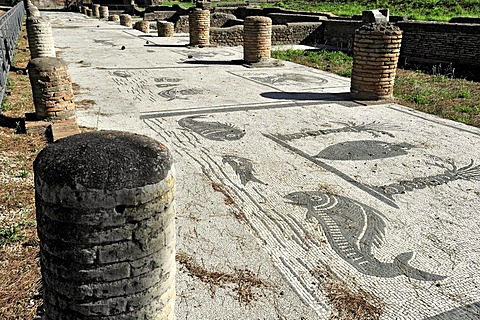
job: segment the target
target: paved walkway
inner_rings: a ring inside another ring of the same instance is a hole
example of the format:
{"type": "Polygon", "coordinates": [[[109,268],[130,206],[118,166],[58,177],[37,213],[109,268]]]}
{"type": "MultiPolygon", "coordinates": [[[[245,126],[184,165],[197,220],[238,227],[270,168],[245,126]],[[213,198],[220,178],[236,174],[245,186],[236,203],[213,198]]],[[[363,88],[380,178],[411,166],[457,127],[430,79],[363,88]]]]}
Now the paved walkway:
{"type": "Polygon", "coordinates": [[[52,20],[56,47],[60,57],[69,62],[73,80],[77,85],[78,124],[89,127],[130,131],[147,135],[167,144],[174,154],[178,174],[177,229],[179,258],[177,281],[177,319],[327,319],[333,314],[341,314],[351,307],[358,314],[381,314],[380,319],[480,319],[480,176],[480,129],[421,113],[396,104],[363,106],[348,99],[349,79],[290,63],[274,68],[247,68],[240,63],[242,52],[240,47],[187,49],[187,35],[163,38],[71,13],[46,13],[52,20]]]}

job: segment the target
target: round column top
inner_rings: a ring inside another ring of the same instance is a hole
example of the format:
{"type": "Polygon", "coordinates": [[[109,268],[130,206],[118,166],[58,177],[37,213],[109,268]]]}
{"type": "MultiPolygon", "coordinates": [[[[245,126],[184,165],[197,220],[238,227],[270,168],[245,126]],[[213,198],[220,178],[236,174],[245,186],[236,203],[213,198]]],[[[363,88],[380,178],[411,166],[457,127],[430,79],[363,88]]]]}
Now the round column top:
{"type": "Polygon", "coordinates": [[[135,188],[157,183],[165,179],[173,163],[171,155],[167,147],[153,139],[142,135],[117,131],[96,131],[67,137],[49,145],[42,150],[34,161],[34,171],[44,183],[51,187],[58,186],[65,186],[74,189],[79,185],[83,188],[110,191],[135,188]]]}

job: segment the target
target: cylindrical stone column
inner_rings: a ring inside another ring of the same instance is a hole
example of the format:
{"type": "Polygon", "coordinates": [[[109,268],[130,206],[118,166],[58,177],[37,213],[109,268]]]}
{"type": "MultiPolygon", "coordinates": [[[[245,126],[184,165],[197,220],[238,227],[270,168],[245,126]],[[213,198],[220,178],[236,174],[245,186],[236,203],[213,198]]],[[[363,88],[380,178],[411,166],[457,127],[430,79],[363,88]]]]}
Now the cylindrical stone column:
{"type": "Polygon", "coordinates": [[[157,21],[157,32],[159,37],[173,37],[174,35],[174,25],[172,22],[162,21],[158,20],[160,21],[157,21]]]}
{"type": "Polygon", "coordinates": [[[96,18],[100,17],[99,11],[100,5],[101,4],[92,4],[92,16],[94,17],[98,17],[96,18]]]}
{"type": "Polygon", "coordinates": [[[42,276],[45,320],[70,319],[96,320],[103,319],[154,319],[175,320],[174,308],[175,298],[175,242],[174,169],[170,152],[165,146],[150,138],[136,134],[113,131],[98,131],[67,137],[41,150],[34,163],[37,228],[40,241],[40,261],[42,276]]]}
{"type": "Polygon", "coordinates": [[[31,83],[36,116],[38,119],[61,120],[70,119],[75,117],[75,105],[73,101],[74,98],[71,79],[67,63],[61,59],[50,57],[32,59],[27,66],[30,82],[31,83]]]}
{"type": "Polygon", "coordinates": [[[131,27],[132,27],[132,19],[130,15],[126,14],[121,14],[120,17],[120,23],[122,26],[131,27]]]}
{"type": "Polygon", "coordinates": [[[134,26],[135,29],[148,34],[150,31],[150,22],[146,20],[139,20],[141,21],[137,21],[134,26]]]}
{"type": "Polygon", "coordinates": [[[87,15],[87,9],[89,9],[85,6],[82,6],[81,11],[82,14],[87,15]]]}
{"type": "Polygon", "coordinates": [[[205,10],[198,8],[194,8],[189,14],[189,30],[190,46],[205,46],[209,45],[210,29],[210,10],[205,10]]]}
{"type": "Polygon", "coordinates": [[[86,15],[90,17],[94,16],[93,15],[92,9],[88,8],[86,10],[86,15]]]}
{"type": "Polygon", "coordinates": [[[388,99],[392,98],[397,65],[401,48],[402,32],[398,27],[388,23],[369,23],[356,30],[354,42],[354,55],[351,85],[351,93],[353,98],[365,100],[375,100],[388,99]]]}
{"type": "Polygon", "coordinates": [[[40,16],[40,12],[38,8],[36,6],[32,5],[30,5],[26,10],[27,18],[30,17],[36,17],[40,16]]]}
{"type": "Polygon", "coordinates": [[[120,20],[120,19],[119,15],[115,14],[111,14],[113,15],[109,15],[108,20],[110,21],[119,22],[120,20]]]}
{"type": "Polygon", "coordinates": [[[109,10],[108,6],[100,6],[99,9],[99,17],[104,19],[108,19],[109,15],[109,10]]]}
{"type": "Polygon", "coordinates": [[[269,17],[259,16],[250,16],[245,18],[244,23],[244,60],[248,63],[253,63],[268,59],[271,57],[271,45],[272,25],[272,21],[269,17]]]}
{"type": "Polygon", "coordinates": [[[54,43],[51,26],[49,20],[43,17],[39,16],[33,16],[28,18],[26,22],[27,26],[27,34],[31,56],[32,59],[40,57],[56,57],[54,43]]]}

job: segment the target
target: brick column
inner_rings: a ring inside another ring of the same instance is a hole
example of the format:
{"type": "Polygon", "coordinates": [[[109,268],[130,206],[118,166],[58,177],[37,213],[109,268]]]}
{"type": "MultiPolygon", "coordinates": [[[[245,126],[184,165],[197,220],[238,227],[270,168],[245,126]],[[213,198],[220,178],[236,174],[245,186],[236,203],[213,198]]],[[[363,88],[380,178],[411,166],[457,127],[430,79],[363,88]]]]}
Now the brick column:
{"type": "Polygon", "coordinates": [[[210,31],[210,10],[205,10],[198,8],[194,8],[189,14],[189,28],[190,46],[208,46],[210,42],[209,43],[210,31]]]}
{"type": "Polygon", "coordinates": [[[70,136],[48,146],[40,152],[34,163],[37,228],[40,241],[40,260],[42,276],[45,320],[74,319],[94,320],[105,319],[154,319],[175,320],[174,306],[175,300],[175,243],[174,170],[169,150],[163,145],[145,136],[115,131],[98,131],[70,136]]]}
{"type": "Polygon", "coordinates": [[[158,20],[160,21],[157,21],[157,32],[159,37],[173,37],[174,35],[174,25],[172,22],[162,21],[158,20]]]}
{"type": "Polygon", "coordinates": [[[94,17],[98,17],[96,18],[100,17],[99,11],[100,5],[101,4],[92,4],[92,16],[94,17]]]}
{"type": "Polygon", "coordinates": [[[54,42],[52,32],[51,25],[48,19],[40,16],[34,16],[27,18],[26,25],[27,23],[27,34],[31,56],[32,59],[39,57],[55,57],[56,55],[54,46],[54,42]]]}
{"type": "Polygon", "coordinates": [[[71,79],[67,63],[61,59],[50,57],[32,59],[29,63],[27,67],[32,88],[33,98],[35,107],[35,111],[37,119],[63,120],[75,118],[75,105],[72,98],[74,98],[71,79]]]}
{"type": "Polygon", "coordinates": [[[128,27],[132,27],[132,19],[130,15],[126,14],[121,14],[120,17],[120,25],[128,27]]]}
{"type": "Polygon", "coordinates": [[[391,99],[393,95],[394,83],[401,44],[402,35],[402,31],[397,27],[388,23],[369,23],[356,30],[354,44],[354,56],[351,85],[351,91],[352,95],[355,99],[372,100],[391,99]]]}
{"type": "Polygon", "coordinates": [[[99,9],[99,17],[104,19],[108,19],[109,15],[109,10],[108,6],[100,6],[99,9]]]}
{"type": "Polygon", "coordinates": [[[120,20],[120,16],[116,14],[111,14],[113,15],[109,15],[108,20],[110,21],[119,22],[120,20]]]}
{"type": "Polygon", "coordinates": [[[261,16],[249,16],[244,21],[244,60],[248,63],[255,63],[264,60],[270,59],[271,55],[271,43],[272,25],[272,21],[270,18],[261,16]]]}
{"type": "Polygon", "coordinates": [[[150,31],[150,22],[146,20],[140,20],[135,23],[134,28],[135,29],[145,33],[149,33],[150,31]]]}

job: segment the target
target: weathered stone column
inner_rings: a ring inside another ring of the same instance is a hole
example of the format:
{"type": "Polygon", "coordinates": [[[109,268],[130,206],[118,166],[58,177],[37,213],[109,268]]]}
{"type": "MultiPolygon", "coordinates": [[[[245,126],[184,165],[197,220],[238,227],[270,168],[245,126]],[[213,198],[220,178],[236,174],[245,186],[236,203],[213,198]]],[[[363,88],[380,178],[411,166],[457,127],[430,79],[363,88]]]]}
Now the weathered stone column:
{"type": "Polygon", "coordinates": [[[99,9],[99,17],[104,19],[108,19],[109,15],[109,10],[108,6],[100,6],[99,9]]]}
{"type": "Polygon", "coordinates": [[[248,63],[255,63],[264,60],[270,59],[271,55],[271,43],[272,25],[272,21],[270,18],[262,16],[250,16],[245,18],[244,23],[244,60],[248,63]]]}
{"type": "Polygon", "coordinates": [[[165,146],[145,136],[115,131],[99,131],[70,136],[48,146],[40,152],[34,163],[37,227],[40,243],[40,259],[42,276],[45,318],[54,320],[65,319],[102,320],[113,319],[154,319],[175,320],[174,306],[175,300],[175,240],[174,169],[170,152],[165,146]]]}
{"type": "Polygon", "coordinates": [[[130,15],[126,14],[121,14],[120,17],[120,23],[122,26],[131,27],[132,27],[132,19],[130,15]]]}
{"type": "Polygon", "coordinates": [[[26,19],[27,28],[27,34],[31,56],[32,59],[40,57],[56,57],[54,43],[50,21],[45,18],[40,16],[33,16],[26,19]]]}
{"type": "Polygon", "coordinates": [[[109,15],[108,20],[110,21],[119,22],[120,20],[120,16],[116,14],[112,14],[114,15],[109,15]]]}
{"type": "Polygon", "coordinates": [[[29,5],[28,9],[27,7],[26,10],[27,18],[30,17],[38,17],[40,16],[40,12],[38,8],[37,7],[33,5],[29,5]]]}
{"type": "Polygon", "coordinates": [[[32,88],[33,98],[35,107],[36,119],[63,120],[75,118],[75,105],[73,101],[74,97],[71,79],[67,63],[61,59],[49,57],[31,59],[27,67],[32,88]]]}
{"type": "Polygon", "coordinates": [[[92,4],[92,16],[94,17],[98,17],[96,18],[100,17],[99,11],[100,5],[101,4],[92,4]]]}
{"type": "Polygon", "coordinates": [[[174,35],[174,24],[171,22],[157,20],[157,32],[159,37],[173,37],[174,35]]]}
{"type": "Polygon", "coordinates": [[[135,29],[145,33],[149,33],[150,31],[150,22],[146,20],[140,20],[135,23],[134,28],[135,29]]]}
{"type": "Polygon", "coordinates": [[[92,9],[88,8],[86,10],[86,15],[90,17],[92,17],[93,16],[92,9]]]}
{"type": "Polygon", "coordinates": [[[210,28],[210,11],[198,8],[194,8],[189,14],[189,30],[190,46],[209,46],[210,28]]]}
{"type": "Polygon", "coordinates": [[[397,65],[399,57],[402,37],[402,31],[397,27],[391,24],[385,22],[383,23],[373,23],[365,24],[355,32],[354,49],[354,56],[351,85],[351,93],[354,99],[369,100],[375,100],[388,99],[392,98],[397,65]]]}
{"type": "Polygon", "coordinates": [[[85,6],[82,6],[81,11],[82,9],[81,13],[85,15],[87,15],[87,9],[89,9],[85,6]]]}

